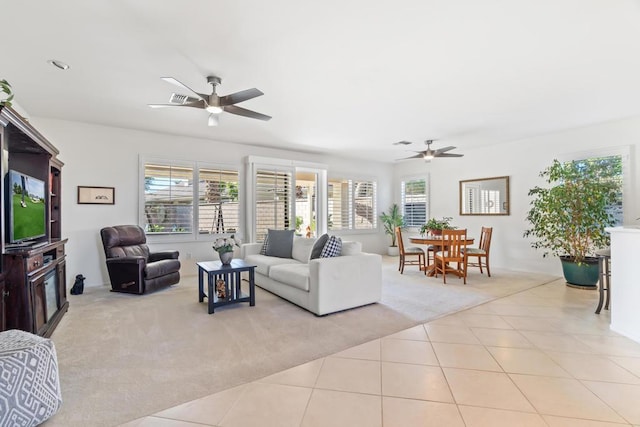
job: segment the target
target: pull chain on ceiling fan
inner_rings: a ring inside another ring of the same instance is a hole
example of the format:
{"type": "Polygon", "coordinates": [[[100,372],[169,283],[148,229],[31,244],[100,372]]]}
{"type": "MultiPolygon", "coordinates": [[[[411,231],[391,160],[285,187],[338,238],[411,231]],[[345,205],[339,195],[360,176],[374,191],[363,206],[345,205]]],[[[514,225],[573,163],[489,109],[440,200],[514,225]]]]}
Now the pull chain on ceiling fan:
{"type": "Polygon", "coordinates": [[[216,87],[221,83],[221,79],[216,76],[207,76],[207,82],[212,85],[212,94],[207,94],[199,93],[172,77],[162,77],[162,80],[182,88],[197,96],[196,97],[173,93],[170,98],[168,104],[147,104],[152,108],[177,107],[189,107],[203,109],[209,112],[208,126],[217,126],[219,122],[219,115],[224,112],[255,119],[267,121],[272,117],[234,105],[262,95],[264,93],[255,88],[245,90],[219,97],[216,93],[216,87]]]}

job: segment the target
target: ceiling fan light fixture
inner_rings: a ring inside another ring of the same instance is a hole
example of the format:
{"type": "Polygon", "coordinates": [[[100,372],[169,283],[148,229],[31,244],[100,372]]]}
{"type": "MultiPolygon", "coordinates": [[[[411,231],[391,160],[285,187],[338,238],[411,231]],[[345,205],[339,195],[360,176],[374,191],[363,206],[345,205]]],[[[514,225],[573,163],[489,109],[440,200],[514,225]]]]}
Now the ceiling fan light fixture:
{"type": "Polygon", "coordinates": [[[219,116],[215,114],[210,114],[208,120],[208,126],[213,127],[218,125],[219,121],[219,116]]]}
{"type": "Polygon", "coordinates": [[[223,112],[223,108],[218,106],[212,105],[208,105],[206,108],[207,111],[212,114],[219,114],[223,112]]]}
{"type": "Polygon", "coordinates": [[[434,159],[434,155],[431,153],[426,153],[424,156],[424,160],[430,160],[434,159]]]}

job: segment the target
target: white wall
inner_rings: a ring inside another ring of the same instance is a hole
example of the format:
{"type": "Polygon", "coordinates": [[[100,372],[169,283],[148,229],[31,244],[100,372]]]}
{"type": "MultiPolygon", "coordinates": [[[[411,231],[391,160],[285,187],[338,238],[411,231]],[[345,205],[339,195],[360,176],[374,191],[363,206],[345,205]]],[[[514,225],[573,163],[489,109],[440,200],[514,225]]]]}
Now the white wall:
{"type": "MultiPolygon", "coordinates": [[[[87,278],[86,285],[100,285],[108,282],[98,230],[105,225],[138,223],[138,154],[154,154],[159,157],[243,165],[244,156],[253,155],[329,164],[329,177],[357,176],[378,179],[378,212],[386,210],[393,201],[399,203],[399,182],[402,177],[430,173],[431,203],[430,216],[452,216],[456,225],[469,228],[469,234],[477,238],[482,225],[494,227],[491,266],[527,271],[541,271],[561,275],[560,264],[553,258],[543,259],[541,251],[535,251],[522,235],[527,226],[525,218],[529,206],[528,189],[543,183],[537,174],[555,158],[564,158],[572,153],[626,146],[630,153],[630,186],[625,193],[625,225],[640,224],[640,203],[638,196],[637,170],[640,160],[637,144],[640,139],[640,117],[636,117],[482,148],[464,150],[465,157],[436,159],[429,163],[417,161],[402,162],[395,165],[378,164],[349,159],[160,134],[50,119],[32,118],[32,123],[61,151],[60,158],[66,163],[63,172],[63,235],[68,237],[68,279],[71,284],[76,273],[83,273],[87,278]],[[510,216],[458,216],[458,180],[497,176],[510,175],[510,216]],[[116,205],[76,205],[77,185],[112,186],[116,188],[116,205]]],[[[211,245],[206,242],[182,242],[178,244],[150,245],[154,249],[174,248],[180,250],[184,274],[195,274],[195,262],[212,258],[211,245]],[[192,255],[192,259],[185,259],[187,253],[192,255]]],[[[389,241],[380,227],[377,233],[349,235],[343,232],[343,238],[362,241],[365,250],[385,254],[389,241]]]]}
{"type": "MultiPolygon", "coordinates": [[[[109,283],[99,233],[101,227],[120,224],[138,224],[138,181],[139,155],[151,155],[161,158],[190,160],[218,164],[239,165],[243,177],[244,157],[253,155],[327,164],[329,177],[369,177],[378,181],[378,210],[384,210],[391,202],[393,166],[379,163],[356,161],[329,156],[235,144],[170,135],[93,125],[83,123],[41,118],[32,118],[31,123],[60,150],[60,158],[65,164],[63,171],[63,198],[62,202],[63,236],[69,239],[67,247],[67,265],[68,287],[72,284],[76,274],[82,273],[86,278],[86,286],[95,286],[109,283]],[[80,205],[76,203],[77,185],[115,187],[115,205],[80,205]]],[[[165,244],[149,243],[151,250],[176,249],[180,251],[183,275],[196,275],[195,261],[214,259],[211,243],[206,241],[184,242],[165,244]]],[[[384,253],[389,244],[383,230],[381,226],[377,231],[366,234],[334,233],[342,235],[344,240],[357,240],[363,242],[363,249],[370,252],[384,253]]]]}
{"type": "MultiPolygon", "coordinates": [[[[553,274],[562,275],[560,263],[553,257],[543,259],[542,252],[530,248],[530,241],[521,236],[529,224],[525,221],[530,199],[527,195],[530,188],[545,184],[538,175],[554,158],[565,159],[573,153],[593,151],[599,152],[617,147],[626,147],[629,151],[629,187],[625,189],[624,200],[625,224],[638,224],[640,215],[639,186],[637,180],[637,172],[640,161],[637,145],[640,140],[640,117],[615,121],[548,135],[496,145],[480,149],[466,149],[462,158],[437,158],[428,163],[416,161],[404,162],[396,165],[394,175],[396,183],[404,176],[413,176],[426,172],[430,173],[431,204],[430,215],[434,217],[451,216],[458,227],[466,227],[470,236],[479,238],[481,225],[494,227],[491,250],[491,266],[527,271],[543,271],[553,274]],[[459,216],[459,180],[500,176],[510,176],[510,216],[459,216]]],[[[400,202],[399,188],[395,188],[395,201],[400,202]]]]}

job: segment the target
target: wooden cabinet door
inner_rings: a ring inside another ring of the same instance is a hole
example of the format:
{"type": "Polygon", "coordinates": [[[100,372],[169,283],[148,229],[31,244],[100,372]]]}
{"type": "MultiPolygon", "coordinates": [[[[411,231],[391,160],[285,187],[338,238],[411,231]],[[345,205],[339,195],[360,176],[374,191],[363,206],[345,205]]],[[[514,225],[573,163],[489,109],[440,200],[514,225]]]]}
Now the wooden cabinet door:
{"type": "Polygon", "coordinates": [[[5,285],[4,278],[0,278],[0,331],[2,331],[6,330],[5,301],[5,285]]]}

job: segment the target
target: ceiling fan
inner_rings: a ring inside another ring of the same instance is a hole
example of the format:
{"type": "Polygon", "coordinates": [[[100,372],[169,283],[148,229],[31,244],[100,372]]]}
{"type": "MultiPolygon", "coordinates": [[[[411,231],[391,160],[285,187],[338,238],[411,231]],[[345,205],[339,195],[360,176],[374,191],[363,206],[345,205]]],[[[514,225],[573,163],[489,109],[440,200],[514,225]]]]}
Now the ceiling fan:
{"type": "MultiPolygon", "coordinates": [[[[416,151],[418,154],[405,158],[397,160],[403,160],[420,158],[429,161],[434,158],[439,157],[462,157],[464,154],[456,154],[448,153],[446,152],[456,148],[457,147],[449,146],[435,150],[431,149],[431,145],[434,140],[426,140],[425,143],[427,145],[427,149],[423,151],[416,151]]],[[[393,144],[398,145],[407,145],[411,143],[407,141],[401,141],[393,144]]]]}
{"type": "Polygon", "coordinates": [[[208,95],[207,94],[199,93],[172,77],[162,77],[162,80],[180,87],[189,91],[196,96],[190,96],[174,93],[170,96],[169,104],[147,104],[152,108],[177,107],[192,107],[207,110],[210,114],[208,120],[208,126],[217,126],[219,122],[219,115],[224,112],[265,121],[271,120],[271,116],[266,115],[234,105],[262,95],[264,93],[255,88],[245,90],[222,96],[216,95],[216,87],[221,83],[221,79],[216,76],[207,76],[207,82],[212,85],[212,93],[208,95]]]}

